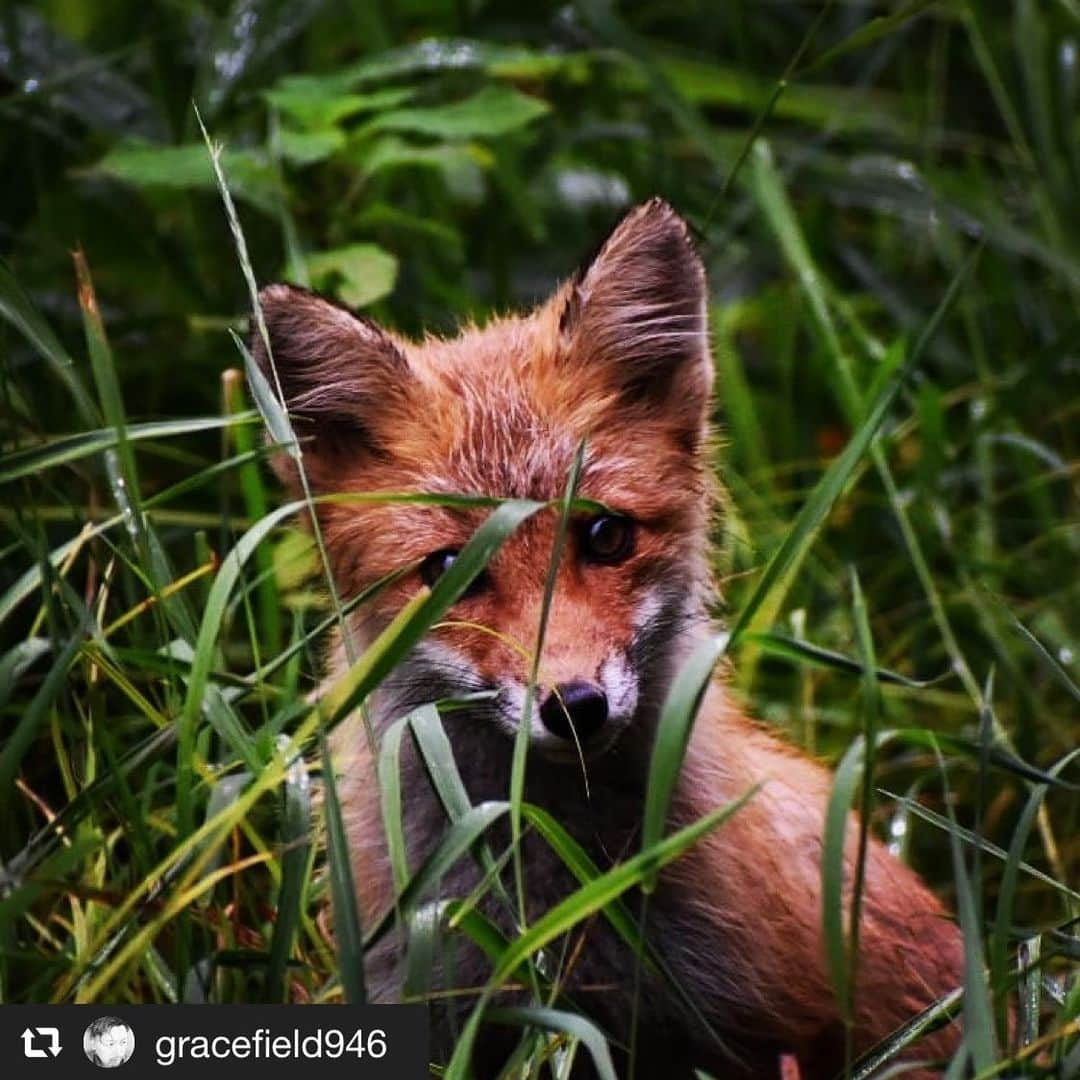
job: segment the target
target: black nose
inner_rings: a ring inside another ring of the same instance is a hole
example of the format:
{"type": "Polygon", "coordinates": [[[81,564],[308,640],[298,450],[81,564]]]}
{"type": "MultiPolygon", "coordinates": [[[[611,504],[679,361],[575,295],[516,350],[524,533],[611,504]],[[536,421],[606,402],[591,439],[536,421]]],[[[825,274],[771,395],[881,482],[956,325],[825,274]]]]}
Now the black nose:
{"type": "Polygon", "coordinates": [[[579,741],[585,742],[604,725],[608,716],[608,705],[605,693],[598,685],[584,681],[575,681],[561,684],[547,694],[540,707],[540,718],[545,727],[554,734],[571,741],[575,733],[579,741]]]}

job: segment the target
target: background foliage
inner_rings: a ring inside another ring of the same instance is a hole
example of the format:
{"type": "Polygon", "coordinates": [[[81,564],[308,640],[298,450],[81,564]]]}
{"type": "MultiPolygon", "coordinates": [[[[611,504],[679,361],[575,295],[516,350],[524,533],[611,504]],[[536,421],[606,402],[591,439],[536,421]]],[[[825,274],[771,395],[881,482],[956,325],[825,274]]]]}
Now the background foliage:
{"type": "Polygon", "coordinates": [[[324,0],[117,0],[95,5],[45,0],[0,12],[0,297],[4,433],[0,696],[0,1000],[327,1000],[341,996],[333,952],[316,920],[324,885],[310,840],[310,793],[303,771],[276,756],[279,737],[301,724],[327,606],[305,541],[266,513],[273,504],[227,330],[242,330],[249,297],[191,101],[223,153],[257,277],[307,282],[406,332],[438,331],[543,297],[631,203],[660,192],[693,222],[711,275],[725,494],[715,557],[729,615],[747,615],[732,674],[758,714],[813,751],[837,759],[865,724],[851,567],[861,583],[878,665],[905,678],[882,682],[879,726],[940,734],[954,798],[946,807],[932,747],[923,736],[888,744],[877,760],[875,824],[950,896],[957,882],[947,812],[978,836],[965,847],[976,891],[969,945],[997,920],[988,949],[996,988],[1015,965],[1016,942],[1046,961],[1042,1003],[1025,1007],[1026,1034],[1050,1047],[1013,1069],[1080,1069],[1076,930],[1080,803],[1073,788],[1044,789],[1016,760],[1052,770],[1080,741],[1077,645],[1080,230],[1080,9],[1074,0],[622,4],[324,0]],[[743,606],[827,466],[858,429],[894,342],[917,336],[978,239],[985,248],[852,484],[769,594],[743,606]],[[236,563],[236,595],[209,589],[240,533],[262,520],[267,539],[236,563]]]}

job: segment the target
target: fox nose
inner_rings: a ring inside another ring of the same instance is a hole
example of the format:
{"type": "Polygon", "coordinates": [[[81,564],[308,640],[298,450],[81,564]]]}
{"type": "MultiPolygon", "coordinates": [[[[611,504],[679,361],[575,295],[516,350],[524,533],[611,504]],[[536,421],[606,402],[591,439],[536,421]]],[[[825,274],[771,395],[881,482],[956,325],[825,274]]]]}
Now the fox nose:
{"type": "Polygon", "coordinates": [[[584,742],[602,728],[608,717],[608,704],[606,695],[600,686],[582,680],[559,684],[547,694],[540,707],[540,718],[545,727],[554,734],[568,740],[573,740],[575,732],[578,740],[584,742]]]}

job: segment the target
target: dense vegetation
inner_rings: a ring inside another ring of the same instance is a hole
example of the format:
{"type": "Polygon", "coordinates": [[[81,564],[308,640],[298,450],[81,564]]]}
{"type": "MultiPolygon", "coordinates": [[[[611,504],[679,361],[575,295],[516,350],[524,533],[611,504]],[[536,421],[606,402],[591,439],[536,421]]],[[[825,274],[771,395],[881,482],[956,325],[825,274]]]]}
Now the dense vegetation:
{"type": "MultiPolygon", "coordinates": [[[[307,705],[332,607],[310,545],[277,503],[230,329],[242,333],[250,296],[193,102],[221,156],[256,277],[306,282],[406,332],[436,331],[541,297],[634,201],[660,192],[693,222],[710,272],[725,493],[715,538],[734,682],[764,720],[843,767],[837,800],[866,801],[869,821],[957,907],[973,962],[964,995],[967,1041],[951,1075],[1080,1075],[1080,860],[1077,468],[1080,460],[1080,9],[1075,0],[621,4],[328,0],[118,0],[106,5],[39,0],[0,13],[0,329],[4,458],[0,592],[0,1001],[329,1001],[362,995],[349,934],[338,957],[319,916],[331,887],[307,775],[292,747],[320,772],[319,714],[307,705]],[[876,431],[868,423],[901,359],[914,365],[876,431]],[[857,783],[867,732],[875,733],[871,784],[857,783]],[[1017,1025],[1007,1034],[1002,1001],[1019,982],[1017,1025]]],[[[556,1048],[523,1014],[522,1076],[556,1048]]],[[[400,913],[432,933],[420,889],[400,913]]],[[[843,958],[843,925],[834,918],[828,942],[843,958]]]]}

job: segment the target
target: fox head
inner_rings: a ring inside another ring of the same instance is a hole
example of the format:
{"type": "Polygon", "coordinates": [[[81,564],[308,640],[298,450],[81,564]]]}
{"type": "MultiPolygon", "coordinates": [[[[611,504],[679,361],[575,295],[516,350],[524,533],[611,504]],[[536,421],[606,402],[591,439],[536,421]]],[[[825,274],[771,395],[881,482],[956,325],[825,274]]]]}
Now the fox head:
{"type": "MultiPolygon", "coordinates": [[[[278,283],[261,290],[260,302],[271,348],[255,333],[252,350],[272,386],[279,386],[302,445],[305,472],[312,492],[424,492],[555,500],[563,495],[580,444],[586,446],[577,496],[604,504],[606,512],[573,517],[557,575],[539,670],[539,686],[529,723],[533,745],[555,758],[602,752],[662,701],[673,665],[705,620],[709,478],[706,457],[712,366],[707,331],[705,275],[682,218],[656,198],[627,213],[590,261],[533,312],[463,329],[457,337],[408,341],[306,290],[278,283]]],[[[554,510],[534,515],[509,539],[462,598],[393,676],[394,713],[453,692],[495,691],[483,718],[510,734],[520,725],[558,521],[554,510]]],[[[370,640],[420,587],[433,584],[483,520],[488,510],[345,501],[320,505],[319,522],[340,593],[345,600],[395,571],[407,571],[357,612],[354,629],[360,644],[370,640]]],[[[281,454],[276,469],[295,497],[301,491],[294,461],[281,454]]]]}

